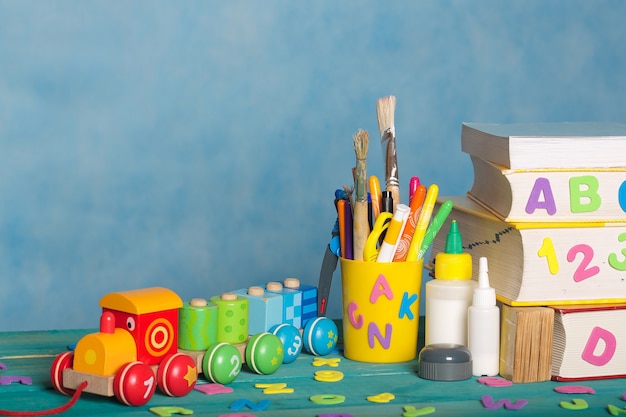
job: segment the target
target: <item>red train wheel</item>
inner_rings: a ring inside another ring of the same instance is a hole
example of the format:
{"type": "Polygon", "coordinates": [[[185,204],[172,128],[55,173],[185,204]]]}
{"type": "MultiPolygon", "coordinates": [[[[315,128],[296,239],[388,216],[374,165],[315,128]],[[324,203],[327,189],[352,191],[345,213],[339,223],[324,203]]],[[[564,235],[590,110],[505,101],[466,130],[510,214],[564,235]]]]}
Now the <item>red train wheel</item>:
{"type": "Polygon", "coordinates": [[[182,397],[188,394],[194,387],[196,383],[198,372],[195,361],[190,357],[182,353],[175,353],[166,356],[161,363],[157,372],[157,379],[158,385],[163,393],[170,396],[182,397]]]}
{"type": "Polygon", "coordinates": [[[73,361],[74,351],[68,351],[57,355],[51,366],[50,373],[50,377],[53,387],[59,392],[65,395],[71,395],[76,391],[74,390],[65,388],[63,385],[63,373],[64,369],[68,369],[72,367],[73,361]]]}
{"type": "Polygon", "coordinates": [[[140,362],[130,362],[119,369],[114,378],[113,387],[116,398],[122,403],[131,406],[140,406],[145,404],[150,400],[154,393],[156,388],[155,377],[151,368],[147,365],[140,362]]]}

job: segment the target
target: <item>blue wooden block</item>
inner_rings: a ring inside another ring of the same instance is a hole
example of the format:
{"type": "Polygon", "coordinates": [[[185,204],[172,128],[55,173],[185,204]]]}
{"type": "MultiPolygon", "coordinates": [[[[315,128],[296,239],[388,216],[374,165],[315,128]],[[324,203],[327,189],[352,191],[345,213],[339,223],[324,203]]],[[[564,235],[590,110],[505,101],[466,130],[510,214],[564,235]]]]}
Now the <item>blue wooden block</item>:
{"type": "Polygon", "coordinates": [[[256,286],[233,291],[236,295],[247,297],[249,306],[249,325],[248,334],[253,335],[259,333],[266,332],[274,325],[282,323],[284,314],[283,309],[283,297],[278,294],[266,291],[262,287],[256,286]]]}
{"type": "Polygon", "coordinates": [[[299,279],[295,278],[288,278],[284,280],[284,287],[287,288],[299,291],[302,293],[302,313],[301,328],[304,328],[309,320],[316,318],[318,315],[318,308],[317,304],[318,292],[317,287],[306,284],[301,284],[299,279]]]}
{"type": "Polygon", "coordinates": [[[318,294],[317,287],[305,284],[301,284],[297,289],[302,292],[302,327],[306,326],[307,322],[312,319],[317,317],[318,308],[317,304],[317,300],[318,294]]]}
{"type": "Polygon", "coordinates": [[[279,282],[271,282],[266,285],[266,291],[281,295],[283,300],[283,323],[290,324],[298,328],[302,328],[302,292],[294,289],[286,288],[279,282]]]}

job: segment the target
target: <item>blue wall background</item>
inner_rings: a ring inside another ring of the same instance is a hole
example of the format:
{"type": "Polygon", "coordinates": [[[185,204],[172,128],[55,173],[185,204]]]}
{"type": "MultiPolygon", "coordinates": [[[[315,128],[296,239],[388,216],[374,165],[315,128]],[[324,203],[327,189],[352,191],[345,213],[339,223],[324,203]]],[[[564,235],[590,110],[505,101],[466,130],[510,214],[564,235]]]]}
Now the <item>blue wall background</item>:
{"type": "MultiPolygon", "coordinates": [[[[316,1],[188,1],[184,2],[34,1],[0,1],[0,331],[98,326],[99,298],[107,292],[157,285],[168,286],[186,299],[291,277],[316,285],[322,258],[336,215],[332,202],[335,189],[352,182],[352,136],[359,127],[370,131],[368,174],[384,175],[375,110],[376,98],[392,94],[397,96],[396,124],[400,177],[406,191],[409,176],[418,175],[425,184],[437,183],[444,195],[463,195],[472,184],[470,159],[460,151],[460,128],[463,121],[497,122],[605,120],[626,122],[625,2],[615,1],[316,1]]],[[[336,272],[331,299],[330,316],[340,317],[340,278],[336,272]]]]}

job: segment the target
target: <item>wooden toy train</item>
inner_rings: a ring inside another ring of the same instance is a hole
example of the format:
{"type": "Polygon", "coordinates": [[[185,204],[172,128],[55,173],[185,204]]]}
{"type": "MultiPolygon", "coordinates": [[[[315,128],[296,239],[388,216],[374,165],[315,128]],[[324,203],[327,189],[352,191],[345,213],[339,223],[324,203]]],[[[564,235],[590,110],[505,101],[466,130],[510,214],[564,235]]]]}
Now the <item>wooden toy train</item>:
{"type": "Polygon", "coordinates": [[[180,297],[168,288],[155,287],[107,294],[99,301],[102,308],[99,332],[86,335],[79,340],[74,350],[58,354],[51,365],[50,376],[54,389],[66,395],[71,395],[86,382],[85,392],[116,398],[123,404],[137,406],[146,404],[154,394],[157,387],[165,394],[171,396],[185,396],[194,388],[199,374],[215,383],[228,384],[238,376],[244,363],[251,372],[267,375],[272,374],[283,364],[293,362],[303,349],[314,355],[326,355],[336,347],[338,329],[333,321],[324,317],[317,317],[317,288],[301,284],[298,279],[290,278],[283,282],[271,282],[262,287],[256,286],[211,297],[209,301],[199,298],[183,303],[180,297]]]}

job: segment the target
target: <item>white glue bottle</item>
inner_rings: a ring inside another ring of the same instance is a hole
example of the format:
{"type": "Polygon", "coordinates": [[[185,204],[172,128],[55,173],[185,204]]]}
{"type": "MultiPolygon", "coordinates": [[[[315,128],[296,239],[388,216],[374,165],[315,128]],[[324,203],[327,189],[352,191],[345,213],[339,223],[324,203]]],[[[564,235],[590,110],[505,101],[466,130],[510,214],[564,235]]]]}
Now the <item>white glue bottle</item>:
{"type": "Polygon", "coordinates": [[[472,258],[469,253],[463,252],[461,235],[456,221],[452,220],[446,239],[445,251],[437,254],[435,258],[434,279],[427,282],[425,292],[425,345],[445,343],[467,346],[467,315],[476,283],[472,278],[472,258]]]}
{"type": "Polygon", "coordinates": [[[494,288],[490,287],[488,273],[488,263],[486,257],[480,257],[479,262],[479,269],[478,286],[474,291],[472,304],[468,309],[468,348],[472,357],[472,368],[474,376],[490,376],[497,375],[499,371],[500,327],[500,312],[496,304],[496,296],[494,288]]]}

